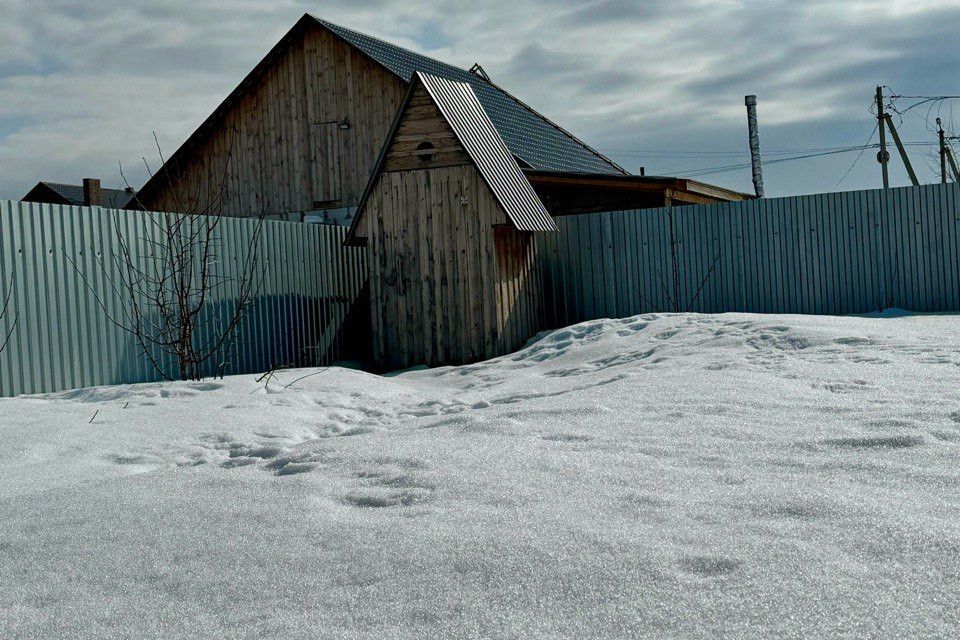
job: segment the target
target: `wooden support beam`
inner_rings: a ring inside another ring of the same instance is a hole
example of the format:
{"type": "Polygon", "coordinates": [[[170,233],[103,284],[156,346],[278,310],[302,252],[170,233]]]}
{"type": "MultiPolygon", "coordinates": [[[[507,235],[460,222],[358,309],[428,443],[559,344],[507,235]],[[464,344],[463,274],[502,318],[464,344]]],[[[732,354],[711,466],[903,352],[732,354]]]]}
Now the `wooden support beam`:
{"type": "Polygon", "coordinates": [[[689,192],[677,191],[671,190],[671,198],[675,204],[684,204],[705,205],[717,203],[718,199],[689,192]]]}
{"type": "Polygon", "coordinates": [[[884,118],[900,154],[912,183],[915,186],[919,186],[919,181],[915,173],[904,146],[894,125],[890,114],[884,114],[884,118]]]}
{"type": "Polygon", "coordinates": [[[946,147],[945,152],[946,152],[946,156],[952,170],[953,175],[956,182],[960,182],[960,171],[953,155],[951,147],[946,147]]]}

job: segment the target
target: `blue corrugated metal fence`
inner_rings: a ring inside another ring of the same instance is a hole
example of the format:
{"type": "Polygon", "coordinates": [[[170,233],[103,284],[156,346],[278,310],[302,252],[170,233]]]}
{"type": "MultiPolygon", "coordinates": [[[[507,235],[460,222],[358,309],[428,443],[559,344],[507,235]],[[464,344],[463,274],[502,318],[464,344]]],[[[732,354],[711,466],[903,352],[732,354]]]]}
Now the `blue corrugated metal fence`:
{"type": "Polygon", "coordinates": [[[767,199],[710,205],[576,215],[557,218],[560,233],[542,235],[541,252],[545,280],[548,326],[558,326],[601,317],[623,317],[643,312],[685,310],[704,312],[736,311],[770,313],[836,314],[863,313],[894,306],[919,311],[960,310],[960,184],[951,184],[767,199]]]}
{"type": "MultiPolygon", "coordinates": [[[[12,285],[8,312],[0,322],[0,344],[10,328],[14,329],[6,349],[0,355],[0,396],[50,391],[96,385],[153,381],[159,377],[140,353],[134,338],[107,319],[120,317],[127,298],[110,285],[118,281],[118,265],[112,258],[119,249],[116,228],[139,256],[150,250],[154,217],[177,215],[41,204],[0,201],[0,307],[12,285]]],[[[345,228],[267,220],[260,231],[257,273],[258,287],[228,348],[208,365],[209,373],[239,373],[263,371],[275,366],[309,366],[326,364],[343,356],[345,320],[367,277],[363,250],[342,246],[345,228]]],[[[204,309],[207,321],[227,313],[237,298],[236,283],[256,220],[223,218],[216,229],[217,260],[214,268],[219,281],[204,309]]]]}
{"type": "MultiPolygon", "coordinates": [[[[748,312],[837,314],[861,313],[894,306],[920,311],[960,311],[960,184],[948,184],[648,210],[607,212],[557,218],[558,233],[538,234],[548,327],[603,317],[622,317],[650,311],[748,312]]],[[[139,255],[150,249],[150,216],[177,215],[0,201],[0,306],[12,285],[9,310],[0,321],[0,341],[14,327],[8,346],[0,355],[0,395],[49,391],[93,385],[157,380],[131,336],[109,322],[126,301],[111,285],[118,277],[112,255],[118,252],[117,227],[139,255]]],[[[210,367],[226,374],[268,370],[272,366],[325,364],[342,357],[347,314],[358,303],[367,277],[363,249],[342,246],[345,228],[265,220],[260,241],[261,283],[232,344],[210,367]]],[[[256,220],[225,218],[218,228],[219,276],[236,276],[256,220]]],[[[215,290],[207,312],[211,318],[237,297],[226,284],[215,290]]]]}

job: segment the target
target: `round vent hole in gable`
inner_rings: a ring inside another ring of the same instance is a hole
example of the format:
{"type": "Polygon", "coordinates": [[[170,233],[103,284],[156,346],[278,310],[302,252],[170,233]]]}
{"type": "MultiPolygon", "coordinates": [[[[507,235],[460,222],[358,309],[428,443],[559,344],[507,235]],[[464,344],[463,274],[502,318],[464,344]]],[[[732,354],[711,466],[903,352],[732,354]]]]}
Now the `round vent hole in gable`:
{"type": "Polygon", "coordinates": [[[423,141],[417,147],[417,157],[423,162],[428,162],[432,160],[435,154],[434,152],[435,146],[431,142],[423,141]]]}

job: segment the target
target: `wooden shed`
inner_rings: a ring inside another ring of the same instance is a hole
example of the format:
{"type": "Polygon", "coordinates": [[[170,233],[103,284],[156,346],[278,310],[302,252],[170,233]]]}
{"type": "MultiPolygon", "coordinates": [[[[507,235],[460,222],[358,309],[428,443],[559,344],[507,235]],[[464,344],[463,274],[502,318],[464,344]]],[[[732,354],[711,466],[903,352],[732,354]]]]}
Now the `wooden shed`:
{"type": "Polygon", "coordinates": [[[552,220],[470,86],[417,71],[385,143],[348,235],[348,243],[366,243],[369,258],[373,357],[380,367],[394,369],[413,365],[464,363],[513,351],[538,330],[542,311],[541,287],[536,257],[536,233],[557,231],[552,220]]]}

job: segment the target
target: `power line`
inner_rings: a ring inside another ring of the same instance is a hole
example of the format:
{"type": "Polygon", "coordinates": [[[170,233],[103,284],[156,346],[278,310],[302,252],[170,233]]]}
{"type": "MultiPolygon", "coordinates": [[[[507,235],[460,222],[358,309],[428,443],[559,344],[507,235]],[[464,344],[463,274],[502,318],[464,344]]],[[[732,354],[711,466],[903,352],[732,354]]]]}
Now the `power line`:
{"type": "Polygon", "coordinates": [[[833,189],[836,189],[846,179],[863,156],[864,153],[871,144],[874,136],[878,132],[879,124],[878,120],[873,127],[867,141],[862,149],[848,169],[844,173],[834,186],[833,189]]]}
{"type": "MultiPolygon", "coordinates": [[[[653,156],[701,157],[720,156],[732,156],[736,157],[749,156],[749,152],[741,151],[695,150],[655,150],[633,149],[617,149],[601,148],[599,151],[634,155],[653,156]]],[[[764,155],[785,155],[801,153],[828,151],[846,148],[846,146],[838,146],[834,147],[819,147],[773,150],[764,149],[764,155]]]]}
{"type": "MultiPolygon", "coordinates": [[[[775,159],[767,161],[763,164],[768,165],[839,154],[857,151],[862,152],[869,148],[879,148],[879,144],[860,145],[816,153],[805,154],[775,159]]],[[[734,164],[672,172],[680,175],[695,176],[701,176],[710,175],[745,169],[751,167],[750,163],[734,164]]]]}
{"type": "Polygon", "coordinates": [[[901,99],[914,99],[928,101],[933,100],[937,100],[960,99],[960,96],[956,95],[925,96],[919,95],[907,95],[893,94],[888,97],[892,100],[901,99]]]}
{"type": "MultiPolygon", "coordinates": [[[[749,157],[749,152],[739,151],[691,150],[656,150],[597,148],[601,152],[641,157],[685,158],[738,157],[749,157]]],[[[859,149],[863,145],[850,146],[819,147],[773,150],[763,150],[764,156],[775,155],[791,155],[801,153],[811,153],[828,152],[853,149],[859,149]]],[[[903,144],[910,146],[924,146],[935,145],[935,142],[925,141],[910,141],[903,144]]]]}

